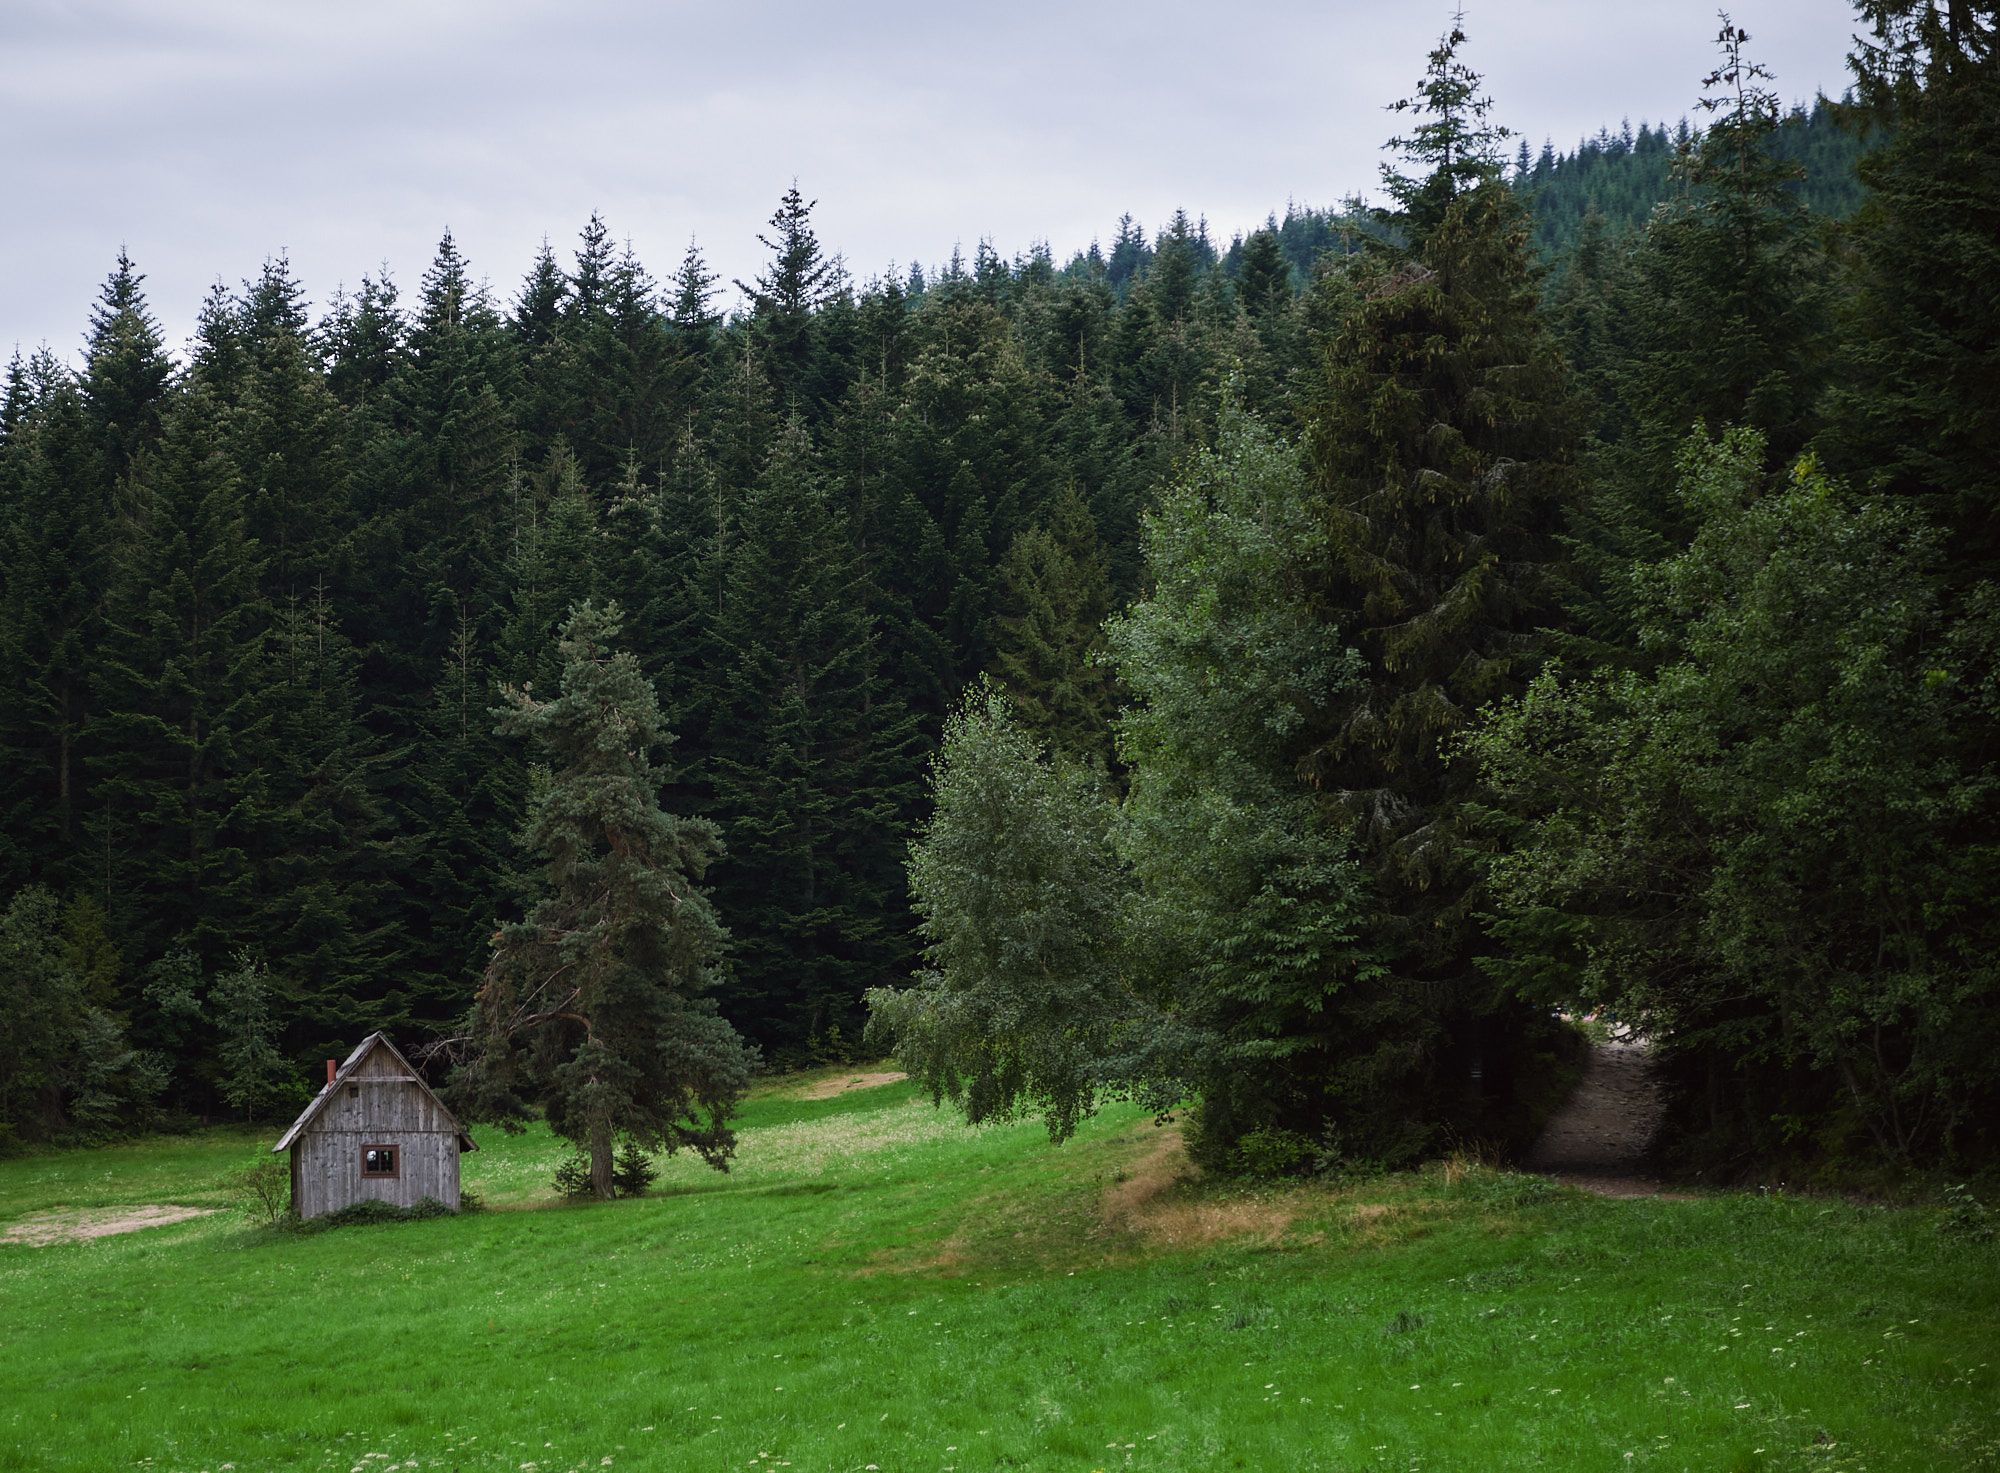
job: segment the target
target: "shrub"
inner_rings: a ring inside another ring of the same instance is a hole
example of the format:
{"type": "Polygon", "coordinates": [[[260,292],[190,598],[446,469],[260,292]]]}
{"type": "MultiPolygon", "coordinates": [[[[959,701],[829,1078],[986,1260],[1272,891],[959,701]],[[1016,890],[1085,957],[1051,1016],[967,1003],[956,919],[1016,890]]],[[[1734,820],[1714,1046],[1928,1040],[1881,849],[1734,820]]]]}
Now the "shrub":
{"type": "Polygon", "coordinates": [[[1940,1234],[1967,1238],[1977,1242],[1993,1239],[1996,1231],[1992,1211],[1964,1184],[1953,1184],[1943,1188],[1944,1211],[1937,1225],[1940,1234]]]}
{"type": "Polygon", "coordinates": [[[590,1165],[587,1157],[577,1151],[561,1161],[554,1174],[553,1185],[560,1194],[568,1198],[586,1198],[592,1195],[593,1190],[590,1178],[590,1165]]]}
{"type": "Polygon", "coordinates": [[[455,1215],[452,1209],[436,1199],[428,1197],[407,1208],[377,1200],[366,1200],[299,1224],[297,1230],[308,1233],[337,1228],[420,1221],[455,1215]]]}
{"type": "Polygon", "coordinates": [[[618,1196],[631,1197],[644,1196],[659,1173],[649,1158],[629,1139],[620,1148],[616,1156],[613,1173],[614,1189],[618,1196]]]}
{"type": "MultiPolygon", "coordinates": [[[[643,1196],[659,1172],[636,1144],[628,1140],[621,1145],[614,1160],[613,1177],[614,1195],[622,1197],[643,1196]]],[[[556,1190],[567,1199],[588,1199],[594,1195],[588,1157],[579,1151],[568,1156],[557,1168],[553,1180],[556,1190]]]]}
{"type": "Polygon", "coordinates": [[[265,1152],[261,1152],[245,1166],[226,1175],[218,1184],[232,1206],[268,1223],[276,1223],[290,1209],[290,1174],[288,1158],[265,1152]]]}
{"type": "Polygon", "coordinates": [[[1299,1175],[1316,1157],[1315,1143],[1300,1132],[1277,1128],[1261,1127],[1249,1131],[1238,1140],[1235,1153],[1238,1169],[1246,1176],[1265,1178],[1299,1175]]]}

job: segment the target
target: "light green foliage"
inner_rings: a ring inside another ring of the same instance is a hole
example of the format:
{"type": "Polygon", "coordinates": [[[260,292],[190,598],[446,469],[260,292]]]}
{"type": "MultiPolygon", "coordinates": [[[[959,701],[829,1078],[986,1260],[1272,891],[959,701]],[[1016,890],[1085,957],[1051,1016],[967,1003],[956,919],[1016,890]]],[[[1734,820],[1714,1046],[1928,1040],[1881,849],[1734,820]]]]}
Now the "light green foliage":
{"type": "Polygon", "coordinates": [[[1135,1008],[1122,972],[1119,931],[1128,883],[1110,847],[1111,804],[1088,773],[1061,758],[1053,760],[1019,727],[998,691],[980,686],[951,719],[933,773],[934,812],[911,847],[910,878],[931,968],[905,989],[871,989],[869,1038],[893,1042],[898,1059],[940,1099],[951,1098],[973,1123],[1042,1111],[1052,1138],[1067,1138],[1106,1090],[1127,1083],[1107,1062],[1135,1008]]]}
{"type": "Polygon", "coordinates": [[[218,1188],[224,1197],[241,1211],[268,1225],[278,1223],[290,1206],[290,1156],[263,1149],[255,1152],[244,1164],[222,1176],[218,1182],[218,1188]]]}
{"type": "Polygon", "coordinates": [[[1856,496],[1803,461],[1782,484],[1766,485],[1759,436],[1738,430],[1713,443],[1696,438],[1682,457],[1682,495],[1699,530],[1688,550],[1642,573],[1641,640],[1654,668],[1580,678],[1545,671],[1522,699],[1502,703],[1470,745],[1520,829],[1492,869],[1513,958],[1499,968],[1527,992],[1571,985],[1639,1025],[1696,1077],[1709,1074],[1710,1130],[1741,1130],[1768,1150],[1773,1123],[1821,1118],[1822,1146],[1853,1148],[1840,1132],[1867,1130],[1881,1155],[1906,1160],[1977,1132],[1992,1073],[1983,1056],[2000,996],[1990,943],[1990,859],[1962,836],[1992,798],[1989,784],[1957,756],[1953,731],[1972,692],[1940,632],[1936,537],[1904,506],[1856,496]]]}
{"type": "Polygon", "coordinates": [[[1144,525],[1151,592],[1111,628],[1120,677],[1135,697],[1119,722],[1120,751],[1131,775],[1117,846],[1142,886],[1133,915],[1145,973],[1175,1013],[1208,1033],[1201,1068],[1205,1132],[1223,1150],[1245,1131],[1276,1125],[1317,1134],[1329,1115],[1337,1055],[1367,1052],[1371,1042],[1333,1000],[1343,988],[1374,970],[1357,938],[1367,890],[1344,827],[1299,774],[1312,716],[1357,679],[1358,659],[1312,608],[1310,590],[1322,544],[1296,452],[1238,411],[1225,409],[1216,449],[1197,454],[1144,525]]]}

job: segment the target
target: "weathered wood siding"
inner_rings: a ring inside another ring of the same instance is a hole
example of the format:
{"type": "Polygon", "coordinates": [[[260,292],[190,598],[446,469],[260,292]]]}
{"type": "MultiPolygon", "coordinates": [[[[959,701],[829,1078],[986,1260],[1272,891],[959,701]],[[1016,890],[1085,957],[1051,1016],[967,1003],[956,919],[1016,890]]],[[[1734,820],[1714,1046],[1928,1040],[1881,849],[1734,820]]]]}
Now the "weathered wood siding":
{"type": "Polygon", "coordinates": [[[456,1124],[387,1052],[379,1049],[363,1061],[292,1146],[293,1207],[302,1218],[312,1218],[370,1199],[408,1208],[430,1197],[455,1210],[460,1206],[460,1152],[456,1124]],[[362,1147],[379,1143],[398,1147],[400,1172],[394,1177],[363,1177],[362,1147]]]}

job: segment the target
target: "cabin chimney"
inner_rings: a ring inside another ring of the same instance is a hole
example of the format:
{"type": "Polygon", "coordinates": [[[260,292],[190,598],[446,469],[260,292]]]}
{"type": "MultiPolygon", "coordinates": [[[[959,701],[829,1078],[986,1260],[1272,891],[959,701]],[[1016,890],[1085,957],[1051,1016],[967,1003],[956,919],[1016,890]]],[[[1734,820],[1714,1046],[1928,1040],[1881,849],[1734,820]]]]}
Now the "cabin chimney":
{"type": "Polygon", "coordinates": [[[334,1083],[337,1069],[337,1061],[329,1057],[326,1061],[326,1082],[329,1087],[334,1083]]]}

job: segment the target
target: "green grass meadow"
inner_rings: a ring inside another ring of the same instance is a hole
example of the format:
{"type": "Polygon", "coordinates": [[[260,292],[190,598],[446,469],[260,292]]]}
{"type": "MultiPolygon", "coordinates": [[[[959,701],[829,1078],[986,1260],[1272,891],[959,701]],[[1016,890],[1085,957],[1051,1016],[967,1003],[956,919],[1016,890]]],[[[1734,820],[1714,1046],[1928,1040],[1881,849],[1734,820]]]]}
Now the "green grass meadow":
{"type": "MultiPolygon", "coordinates": [[[[89,1242],[0,1246],[0,1469],[57,1470],[721,1469],[906,1470],[1057,1469],[2000,1469],[2000,1246],[1937,1232],[1938,1213],[1771,1195],[1606,1202],[1508,1172],[1445,1166],[1344,1187],[1209,1188],[1177,1181],[1172,1139],[1131,1109],[1109,1109],[1059,1149],[1034,1125],[967,1130],[902,1083],[804,1101],[796,1079],[773,1082],[745,1106],[738,1165],[725,1176],[676,1160],[647,1199],[581,1207],[552,1202],[547,1182],[563,1148],[541,1131],[514,1138],[484,1129],[465,1176],[487,1207],[459,1217],[286,1235],[230,1212],[89,1242]]],[[[0,1228],[49,1209],[215,1202],[214,1181],[273,1135],[222,1132],[0,1162],[0,1228]]]]}

